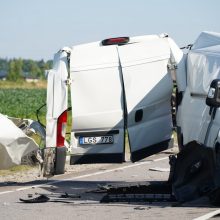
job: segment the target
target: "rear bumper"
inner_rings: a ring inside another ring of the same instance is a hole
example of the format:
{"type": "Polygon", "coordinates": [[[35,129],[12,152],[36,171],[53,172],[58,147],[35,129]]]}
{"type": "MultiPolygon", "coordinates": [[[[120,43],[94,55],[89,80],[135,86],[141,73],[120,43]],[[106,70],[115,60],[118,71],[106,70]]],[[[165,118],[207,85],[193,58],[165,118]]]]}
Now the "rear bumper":
{"type": "Polygon", "coordinates": [[[78,155],[71,155],[70,161],[70,165],[79,164],[83,164],[100,163],[121,163],[125,161],[124,154],[125,153],[118,153],[104,154],[98,153],[100,154],[96,154],[78,155]]]}

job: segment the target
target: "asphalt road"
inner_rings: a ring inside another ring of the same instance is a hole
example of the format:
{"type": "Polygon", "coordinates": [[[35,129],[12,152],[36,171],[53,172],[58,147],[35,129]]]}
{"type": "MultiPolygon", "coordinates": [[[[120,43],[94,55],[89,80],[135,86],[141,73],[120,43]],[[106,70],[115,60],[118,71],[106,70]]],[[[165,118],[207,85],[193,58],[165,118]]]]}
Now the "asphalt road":
{"type": "Polygon", "coordinates": [[[114,184],[112,185],[123,184],[132,182],[134,183],[146,181],[167,180],[169,173],[166,169],[162,172],[148,170],[152,168],[169,168],[168,159],[168,154],[162,153],[148,158],[140,162],[134,163],[116,164],[104,165],[100,167],[85,170],[81,172],[72,172],[67,174],[54,177],[47,181],[30,182],[19,184],[10,184],[0,187],[0,220],[17,219],[28,220],[39,219],[84,219],[88,220],[111,219],[158,219],[192,219],[199,218],[199,220],[206,219],[213,214],[218,213],[220,209],[211,206],[206,197],[193,202],[175,205],[169,202],[137,203],[114,203],[108,204],[98,203],[105,194],[92,192],[99,185],[114,184]],[[27,198],[28,196],[36,196],[40,194],[45,194],[50,197],[50,201],[43,203],[27,204],[19,201],[19,198],[27,198]],[[80,198],[58,198],[66,192],[72,195],[80,196],[80,198]]]}

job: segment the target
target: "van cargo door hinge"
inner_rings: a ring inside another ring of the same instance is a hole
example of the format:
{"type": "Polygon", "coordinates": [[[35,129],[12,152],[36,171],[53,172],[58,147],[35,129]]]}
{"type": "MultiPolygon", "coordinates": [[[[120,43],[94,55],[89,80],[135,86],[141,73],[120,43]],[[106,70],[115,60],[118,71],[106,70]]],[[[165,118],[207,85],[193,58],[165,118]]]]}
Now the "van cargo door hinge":
{"type": "Polygon", "coordinates": [[[176,63],[168,63],[167,68],[170,70],[174,70],[178,69],[178,67],[176,63]]]}
{"type": "Polygon", "coordinates": [[[72,83],[72,79],[70,78],[69,78],[65,81],[66,85],[69,85],[69,87],[72,83]]]}

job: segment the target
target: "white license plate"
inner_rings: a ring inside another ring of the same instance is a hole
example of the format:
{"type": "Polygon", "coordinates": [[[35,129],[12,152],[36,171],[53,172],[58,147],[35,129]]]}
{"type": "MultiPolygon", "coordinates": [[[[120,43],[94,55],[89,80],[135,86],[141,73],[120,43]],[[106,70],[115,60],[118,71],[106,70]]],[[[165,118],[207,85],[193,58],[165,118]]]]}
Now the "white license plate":
{"type": "Polygon", "coordinates": [[[79,144],[82,145],[88,145],[92,144],[90,145],[95,144],[93,145],[100,144],[113,144],[114,141],[113,136],[100,136],[98,137],[79,137],[79,144]]]}

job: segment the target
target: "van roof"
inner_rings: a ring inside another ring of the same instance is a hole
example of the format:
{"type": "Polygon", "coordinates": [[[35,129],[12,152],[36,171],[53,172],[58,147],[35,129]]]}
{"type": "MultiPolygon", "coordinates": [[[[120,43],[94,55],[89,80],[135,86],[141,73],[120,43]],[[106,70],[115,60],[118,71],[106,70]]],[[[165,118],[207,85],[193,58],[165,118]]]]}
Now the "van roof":
{"type": "MultiPolygon", "coordinates": [[[[142,36],[138,36],[130,37],[129,43],[141,42],[157,39],[161,38],[160,37],[159,35],[144,35],[142,36]]],[[[88,43],[76,45],[72,46],[72,49],[76,48],[80,48],[87,47],[87,48],[91,47],[104,46],[101,44],[102,40],[100,41],[99,41],[88,43]]]]}
{"type": "Polygon", "coordinates": [[[79,71],[103,68],[115,67],[119,65],[119,53],[120,55],[120,61],[123,66],[135,65],[148,62],[152,62],[161,59],[166,59],[170,57],[170,48],[167,40],[163,38],[168,35],[163,36],[153,35],[145,35],[143,36],[131,37],[128,43],[122,45],[126,46],[119,46],[118,49],[116,45],[108,46],[103,46],[101,41],[91,43],[87,44],[83,44],[72,47],[71,57],[70,62],[70,67],[71,71],[79,71]]]}

